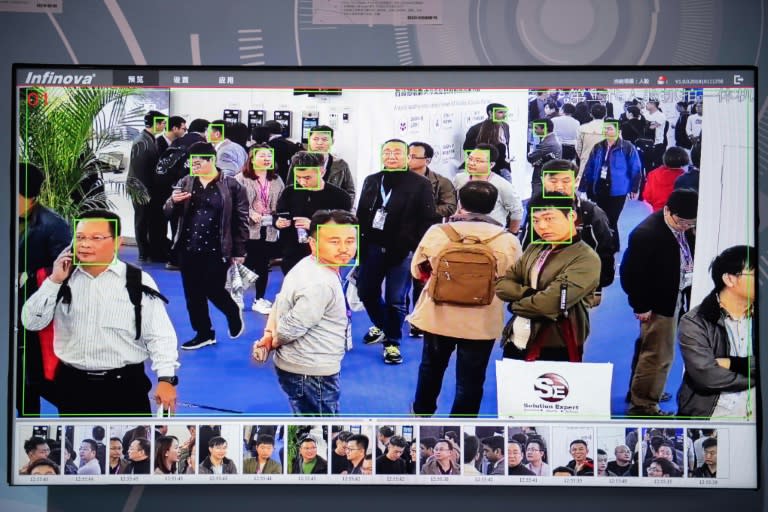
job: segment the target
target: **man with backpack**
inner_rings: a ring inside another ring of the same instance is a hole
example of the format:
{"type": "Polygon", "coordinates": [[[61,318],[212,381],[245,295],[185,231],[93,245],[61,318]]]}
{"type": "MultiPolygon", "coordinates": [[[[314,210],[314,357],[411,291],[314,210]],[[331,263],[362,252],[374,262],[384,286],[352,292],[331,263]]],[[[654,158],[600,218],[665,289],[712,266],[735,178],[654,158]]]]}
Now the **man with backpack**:
{"type": "Polygon", "coordinates": [[[496,203],[498,190],[488,181],[470,181],[459,190],[460,210],[448,223],[432,226],[421,240],[411,262],[411,273],[416,278],[428,281],[409,319],[411,324],[424,332],[423,350],[413,408],[414,414],[431,415],[435,413],[445,371],[452,353],[457,351],[456,393],[450,415],[478,415],[480,407],[486,371],[494,341],[501,332],[503,319],[503,303],[494,295],[495,280],[504,274],[520,258],[521,250],[518,239],[489,215],[496,203]]]}
{"type": "Polygon", "coordinates": [[[39,331],[54,322],[54,351],[59,360],[54,381],[59,392],[58,413],[70,415],[151,415],[148,395],[153,386],[144,370],[145,360],[151,360],[151,368],[158,376],[154,397],[156,403],[171,411],[175,409],[178,359],[176,334],[163,304],[165,299],[157,290],[157,286],[149,275],[119,259],[116,252],[121,243],[120,232],[120,219],[115,213],[104,210],[91,210],[80,215],[76,227],[74,250],[67,248],[55,260],[51,274],[23,306],[21,316],[24,327],[32,331],[39,331]]]}
{"type": "Polygon", "coordinates": [[[628,195],[630,199],[637,199],[641,178],[641,162],[634,145],[622,139],[618,129],[618,121],[613,119],[605,119],[604,124],[605,139],[594,146],[584,167],[579,186],[579,192],[586,193],[587,198],[596,203],[608,216],[610,226],[613,231],[616,250],[620,247],[618,227],[618,220],[624,207],[628,195]]]}

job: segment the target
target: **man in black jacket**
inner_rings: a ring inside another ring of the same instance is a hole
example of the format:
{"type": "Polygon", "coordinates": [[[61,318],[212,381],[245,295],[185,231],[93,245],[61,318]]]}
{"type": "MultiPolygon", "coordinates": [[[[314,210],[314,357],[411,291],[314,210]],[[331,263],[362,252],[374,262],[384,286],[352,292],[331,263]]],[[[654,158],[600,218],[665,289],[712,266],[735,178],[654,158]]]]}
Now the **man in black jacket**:
{"type": "MultiPolygon", "coordinates": [[[[147,189],[151,199],[153,192],[153,179],[159,156],[159,152],[155,136],[165,130],[167,117],[157,111],[149,111],[144,117],[145,128],[133,142],[131,150],[128,176],[141,182],[147,189]]],[[[140,261],[145,261],[149,258],[151,251],[149,236],[151,209],[150,204],[140,204],[133,201],[135,238],[138,248],[140,261]]]]}
{"type": "MultiPolygon", "coordinates": [[[[542,185],[546,194],[559,193],[568,196],[575,197],[577,221],[576,229],[581,239],[597,253],[601,261],[601,271],[599,288],[595,291],[590,306],[595,307],[601,303],[602,289],[613,283],[615,275],[615,263],[614,256],[618,249],[606,214],[601,208],[591,201],[574,196],[576,184],[575,177],[579,167],[572,161],[557,159],[548,162],[542,166],[542,185]]],[[[527,248],[531,241],[530,222],[529,216],[521,232],[521,240],[523,251],[527,248]]]]}
{"type": "Polygon", "coordinates": [[[629,303],[640,323],[640,335],[636,348],[637,356],[630,387],[631,399],[630,415],[651,416],[667,416],[673,414],[661,410],[659,406],[673,358],[678,314],[686,308],[684,304],[689,299],[692,282],[695,241],[694,229],[696,224],[698,195],[695,191],[684,189],[673,191],[663,209],[650,215],[633,230],[629,237],[629,243],[621,264],[620,273],[622,287],[628,296],[629,303]]]}
{"type": "Polygon", "coordinates": [[[268,145],[274,148],[274,158],[278,174],[286,185],[290,185],[288,179],[291,157],[303,148],[282,135],[282,125],[276,121],[272,120],[264,123],[264,127],[270,132],[268,145]]]}
{"type": "Polygon", "coordinates": [[[402,327],[407,310],[406,301],[411,282],[410,275],[410,263],[413,252],[436,216],[436,208],[431,186],[428,179],[413,172],[408,172],[407,160],[408,150],[405,141],[392,139],[384,143],[381,150],[381,171],[367,177],[362,188],[357,211],[360,227],[360,260],[357,283],[359,296],[373,324],[363,341],[367,344],[384,342],[384,362],[388,364],[400,364],[402,360],[399,347],[402,336],[402,327]],[[381,296],[383,281],[385,285],[384,301],[381,296]]]}
{"type": "Polygon", "coordinates": [[[245,189],[233,178],[223,175],[213,163],[216,152],[211,143],[197,143],[190,147],[190,155],[201,155],[192,158],[191,175],[179,180],[180,190],[175,190],[164,206],[167,218],[177,214],[178,224],[173,250],[178,254],[185,297],[191,325],[196,332],[195,337],[182,345],[182,349],[196,349],[216,343],[208,309],[208,299],[227,317],[230,338],[235,338],[242,334],[244,327],[242,312],[225,288],[227,271],[232,263],[242,264],[245,256],[245,244],[249,237],[248,222],[249,205],[245,189]]]}
{"type": "Polygon", "coordinates": [[[715,288],[699,305],[683,316],[679,326],[680,349],[685,365],[685,371],[678,395],[678,415],[701,417],[740,417],[749,418],[754,411],[754,396],[758,373],[752,349],[755,334],[750,325],[754,316],[756,253],[754,247],[742,245],[726,249],[712,261],[710,269],[715,288]]]}
{"type": "Polygon", "coordinates": [[[185,135],[187,131],[186,121],[183,117],[177,116],[171,116],[168,121],[168,125],[165,132],[158,136],[156,138],[158,149],[160,155],[176,140],[185,135]]]}

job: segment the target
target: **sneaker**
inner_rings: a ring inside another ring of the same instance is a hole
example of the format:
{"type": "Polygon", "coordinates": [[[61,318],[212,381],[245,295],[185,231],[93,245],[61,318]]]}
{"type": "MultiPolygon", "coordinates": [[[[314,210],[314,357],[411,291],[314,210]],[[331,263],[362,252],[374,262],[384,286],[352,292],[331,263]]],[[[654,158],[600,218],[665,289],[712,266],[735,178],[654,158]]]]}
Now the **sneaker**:
{"type": "Polygon", "coordinates": [[[423,331],[416,327],[411,326],[410,329],[409,335],[413,338],[419,338],[423,337],[423,331]]]}
{"type": "Polygon", "coordinates": [[[198,334],[192,339],[182,344],[181,348],[185,350],[193,350],[201,348],[210,345],[216,345],[215,333],[212,332],[209,336],[202,336],[198,334]]]}
{"type": "Polygon", "coordinates": [[[261,298],[262,299],[255,300],[252,305],[251,310],[268,316],[271,311],[273,304],[269,301],[265,299],[261,298]]]}
{"type": "Polygon", "coordinates": [[[375,344],[380,342],[384,340],[385,336],[384,332],[376,326],[371,326],[368,331],[368,333],[364,336],[363,341],[365,345],[375,344]]]}
{"type": "Polygon", "coordinates": [[[402,364],[403,359],[401,355],[399,347],[395,345],[384,346],[384,362],[387,364],[402,364]]]}
{"type": "Polygon", "coordinates": [[[242,308],[238,309],[238,317],[233,321],[229,322],[228,329],[230,338],[234,339],[240,336],[244,331],[245,327],[243,319],[242,308]]]}

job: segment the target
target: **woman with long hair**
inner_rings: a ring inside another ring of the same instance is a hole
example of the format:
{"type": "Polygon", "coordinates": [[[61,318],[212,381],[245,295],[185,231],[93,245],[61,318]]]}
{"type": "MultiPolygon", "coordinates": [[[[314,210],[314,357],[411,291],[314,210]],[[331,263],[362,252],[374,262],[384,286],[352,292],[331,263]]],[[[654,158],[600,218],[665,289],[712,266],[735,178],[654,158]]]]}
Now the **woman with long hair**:
{"type": "Polygon", "coordinates": [[[271,302],[264,298],[269,277],[269,260],[278,237],[278,230],[273,226],[272,217],[276,212],[277,200],[284,187],[283,180],[277,175],[273,149],[266,144],[254,144],[249,150],[249,158],[243,171],[234,177],[245,188],[249,204],[249,239],[246,243],[246,258],[244,264],[259,276],[256,282],[256,294],[251,309],[263,314],[268,314],[272,306],[271,302]]]}
{"type": "Polygon", "coordinates": [[[156,440],[155,463],[154,474],[177,474],[177,466],[180,456],[180,451],[178,439],[174,436],[162,436],[156,440]]]}
{"type": "Polygon", "coordinates": [[[494,120],[490,118],[482,122],[475,144],[475,148],[480,144],[488,144],[492,145],[498,149],[498,156],[492,169],[493,172],[502,176],[507,180],[512,179],[509,170],[509,165],[506,159],[507,151],[507,145],[509,141],[504,140],[505,138],[501,123],[492,121],[494,120]]]}

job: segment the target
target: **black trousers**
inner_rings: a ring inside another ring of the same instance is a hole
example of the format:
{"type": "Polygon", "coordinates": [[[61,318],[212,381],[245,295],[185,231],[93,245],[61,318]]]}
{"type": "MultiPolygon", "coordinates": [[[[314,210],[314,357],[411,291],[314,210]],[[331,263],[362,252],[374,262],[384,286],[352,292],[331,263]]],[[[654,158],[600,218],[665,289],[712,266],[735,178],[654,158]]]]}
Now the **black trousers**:
{"type": "Polygon", "coordinates": [[[228,322],[239,315],[239,307],[225,289],[226,275],[230,264],[221,257],[209,254],[199,255],[183,252],[179,256],[184,293],[191,326],[201,336],[213,334],[213,330],[208,307],[208,300],[226,316],[228,322]]]}
{"type": "Polygon", "coordinates": [[[246,243],[246,249],[247,255],[244,263],[246,267],[255,272],[259,277],[255,284],[256,292],[255,299],[259,299],[264,297],[268,283],[269,275],[269,263],[271,255],[271,246],[275,243],[266,241],[266,229],[262,227],[261,234],[261,238],[257,240],[248,240],[246,243]]]}
{"type": "MultiPolygon", "coordinates": [[[[540,354],[537,360],[544,361],[570,361],[567,347],[542,347],[540,354]]],[[[519,360],[525,360],[528,354],[528,348],[521,350],[512,343],[511,342],[505,344],[503,348],[503,358],[519,360]]],[[[578,348],[579,355],[583,355],[583,345],[578,348]]]]}
{"type": "Polygon", "coordinates": [[[96,371],[88,372],[60,363],[55,378],[56,387],[60,389],[58,406],[60,415],[105,415],[116,416],[139,415],[151,415],[151,408],[148,394],[153,386],[145,373],[143,364],[130,365],[119,369],[100,372],[96,371]]]}
{"type": "Polygon", "coordinates": [[[425,283],[418,279],[412,277],[412,301],[410,306],[415,307],[424,288],[426,283],[425,283]]]}
{"type": "Polygon", "coordinates": [[[605,211],[610,226],[613,231],[615,245],[618,251],[619,243],[618,220],[623,210],[626,200],[626,195],[616,196],[598,195],[596,201],[597,205],[605,211]]]}
{"type": "Polygon", "coordinates": [[[134,222],[135,238],[140,258],[150,257],[151,249],[149,235],[149,231],[151,212],[150,204],[138,204],[134,202],[133,204],[134,212],[134,222]]]}
{"type": "Polygon", "coordinates": [[[170,246],[171,244],[167,237],[168,221],[162,209],[167,198],[153,196],[150,200],[148,207],[148,234],[150,245],[150,251],[148,255],[155,261],[161,262],[169,260],[170,246]]]}

